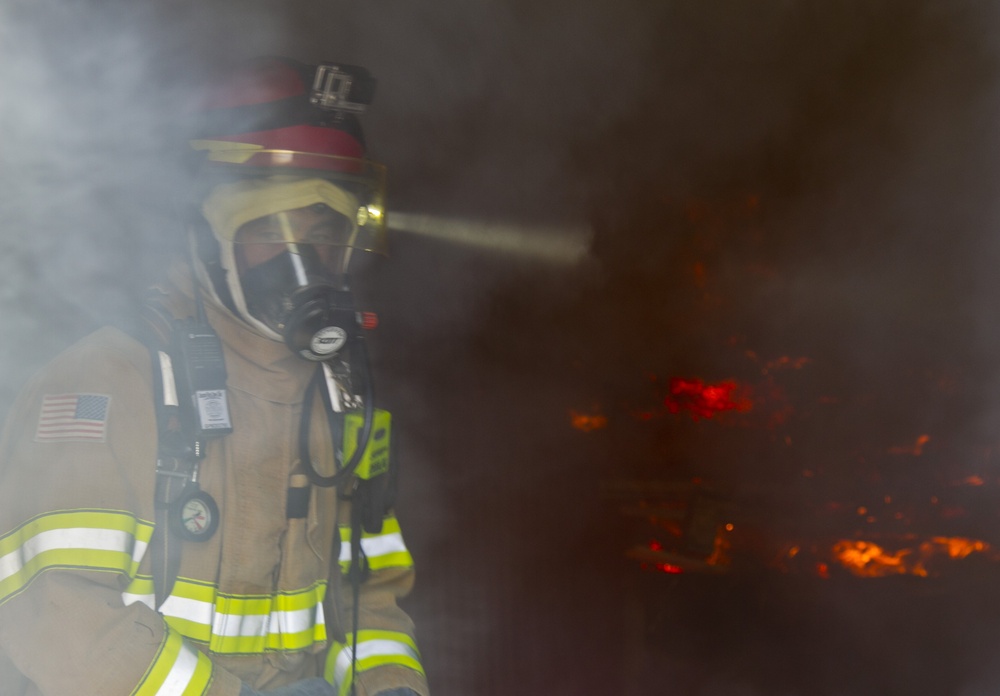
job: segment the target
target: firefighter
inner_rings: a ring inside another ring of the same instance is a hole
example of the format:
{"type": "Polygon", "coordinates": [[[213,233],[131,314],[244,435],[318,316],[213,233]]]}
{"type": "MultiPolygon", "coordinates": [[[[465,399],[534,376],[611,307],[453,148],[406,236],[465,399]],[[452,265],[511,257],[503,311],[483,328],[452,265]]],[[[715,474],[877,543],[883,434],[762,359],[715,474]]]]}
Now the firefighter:
{"type": "Polygon", "coordinates": [[[13,408],[0,443],[0,691],[6,695],[346,696],[428,694],[411,621],[396,602],[412,588],[413,567],[392,508],[392,467],[386,464],[391,418],[376,408],[364,351],[362,315],[352,306],[351,283],[357,259],[384,246],[384,172],[367,158],[358,115],[370,100],[374,83],[363,69],[335,64],[309,66],[284,58],[263,58],[242,66],[212,89],[189,145],[196,160],[189,229],[190,260],[172,265],[165,281],[150,291],[141,330],[104,327],[67,350],[28,383],[13,408]]]}

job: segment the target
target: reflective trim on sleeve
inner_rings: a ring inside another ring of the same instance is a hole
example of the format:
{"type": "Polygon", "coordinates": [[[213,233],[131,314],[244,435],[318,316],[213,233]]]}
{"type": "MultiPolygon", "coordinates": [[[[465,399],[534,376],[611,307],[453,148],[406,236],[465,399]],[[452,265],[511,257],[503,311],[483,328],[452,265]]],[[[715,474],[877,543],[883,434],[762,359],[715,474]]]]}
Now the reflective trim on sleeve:
{"type": "Polygon", "coordinates": [[[153,530],[153,525],[126,512],[106,510],[73,510],[49,513],[32,519],[0,539],[0,603],[26,587],[39,573],[51,568],[73,568],[117,572],[134,577],[148,546],[153,530]]]}
{"type": "Polygon", "coordinates": [[[141,602],[150,608],[155,610],[155,592],[154,583],[152,577],[146,576],[136,576],[122,594],[123,602],[127,606],[137,602],[141,602]]]}
{"type": "MultiPolygon", "coordinates": [[[[214,585],[179,577],[172,592],[159,609],[169,626],[187,638],[207,644],[211,652],[229,654],[258,654],[267,651],[297,651],[327,640],[323,605],[326,589],[326,582],[318,582],[305,589],[268,595],[237,595],[220,593],[214,585]]],[[[138,601],[152,605],[152,579],[140,576],[130,584],[122,595],[126,604],[138,601]]]]}
{"type": "MultiPolygon", "coordinates": [[[[362,630],[357,633],[357,667],[359,674],[386,665],[395,665],[412,669],[423,675],[424,671],[416,644],[412,637],[404,633],[380,630],[362,630]]],[[[352,655],[351,634],[347,636],[348,643],[335,643],[327,655],[324,676],[337,689],[339,696],[345,696],[349,693],[352,680],[352,655]]]]}
{"type": "MultiPolygon", "coordinates": [[[[373,534],[362,532],[361,547],[370,569],[374,571],[394,567],[412,567],[413,559],[405,545],[398,521],[393,515],[384,519],[381,533],[373,534]]],[[[349,571],[351,560],[351,530],[349,525],[339,525],[340,542],[339,564],[344,574],[349,571]]]]}
{"type": "Polygon", "coordinates": [[[168,630],[156,657],[137,688],[132,692],[132,696],[201,696],[206,693],[212,677],[212,663],[208,657],[184,642],[178,633],[168,630]]]}

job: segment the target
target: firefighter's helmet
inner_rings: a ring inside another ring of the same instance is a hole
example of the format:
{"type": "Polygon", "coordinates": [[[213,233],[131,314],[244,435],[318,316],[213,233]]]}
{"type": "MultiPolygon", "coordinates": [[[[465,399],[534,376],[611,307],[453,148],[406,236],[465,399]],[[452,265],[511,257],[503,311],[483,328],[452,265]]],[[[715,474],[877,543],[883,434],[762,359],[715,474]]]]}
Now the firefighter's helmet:
{"type": "Polygon", "coordinates": [[[250,225],[255,245],[265,233],[292,252],[293,272],[267,271],[269,278],[285,275],[298,283],[287,292],[299,292],[315,283],[336,285],[347,272],[354,250],[385,252],[385,167],[368,158],[358,116],[371,101],[375,82],[364,68],[336,63],[309,65],[285,58],[269,57],[249,61],[209,86],[189,144],[197,155],[198,207],[212,233],[203,235],[198,273],[220,301],[268,337],[279,339],[285,329],[279,308],[288,298],[273,296],[277,289],[254,279],[240,240],[250,225]],[[321,208],[322,225],[305,238],[290,225],[290,212],[321,208]],[[312,257],[315,268],[307,273],[300,266],[312,257]],[[307,247],[326,248],[323,253],[310,255],[307,247]],[[336,255],[328,247],[338,247],[336,255]]]}
{"type": "Polygon", "coordinates": [[[207,188],[234,178],[255,178],[276,175],[324,178],[357,198],[358,233],[351,246],[385,254],[385,167],[368,158],[363,133],[357,117],[373,99],[375,81],[363,67],[330,62],[311,66],[287,58],[265,57],[244,63],[208,87],[189,146],[202,155],[199,178],[207,188]]]}

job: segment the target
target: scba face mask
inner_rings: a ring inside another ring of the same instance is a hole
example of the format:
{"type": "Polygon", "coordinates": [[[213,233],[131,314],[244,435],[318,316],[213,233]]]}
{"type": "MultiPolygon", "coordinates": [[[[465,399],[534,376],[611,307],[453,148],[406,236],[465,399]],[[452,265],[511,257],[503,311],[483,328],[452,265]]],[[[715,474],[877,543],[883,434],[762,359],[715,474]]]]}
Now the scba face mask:
{"type": "Polygon", "coordinates": [[[358,242],[358,203],[350,193],[325,180],[271,177],[261,180],[238,181],[217,186],[206,199],[202,210],[220,244],[222,264],[233,302],[241,317],[268,337],[284,342],[303,358],[320,361],[334,357],[356,329],[357,321],[348,286],[348,267],[358,242]]]}
{"type": "Polygon", "coordinates": [[[350,220],[323,204],[316,204],[309,207],[278,213],[251,221],[239,229],[234,240],[234,252],[240,282],[248,313],[282,336],[291,349],[308,359],[323,360],[335,355],[345,343],[356,322],[349,291],[347,273],[352,251],[347,244],[351,231],[350,220]]]}

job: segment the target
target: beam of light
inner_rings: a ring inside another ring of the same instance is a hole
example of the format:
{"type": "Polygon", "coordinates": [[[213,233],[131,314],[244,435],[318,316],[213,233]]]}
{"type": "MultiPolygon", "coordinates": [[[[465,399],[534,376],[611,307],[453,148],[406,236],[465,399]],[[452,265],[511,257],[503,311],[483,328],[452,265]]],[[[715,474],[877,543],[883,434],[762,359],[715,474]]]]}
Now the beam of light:
{"type": "Polygon", "coordinates": [[[578,263],[586,257],[590,250],[592,231],[588,224],[538,225],[476,219],[468,219],[389,211],[387,217],[389,228],[396,232],[412,234],[450,243],[471,247],[484,252],[511,255],[554,264],[571,265],[578,263]]]}

